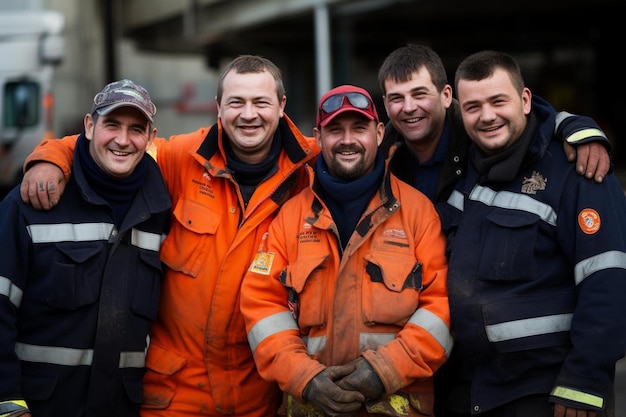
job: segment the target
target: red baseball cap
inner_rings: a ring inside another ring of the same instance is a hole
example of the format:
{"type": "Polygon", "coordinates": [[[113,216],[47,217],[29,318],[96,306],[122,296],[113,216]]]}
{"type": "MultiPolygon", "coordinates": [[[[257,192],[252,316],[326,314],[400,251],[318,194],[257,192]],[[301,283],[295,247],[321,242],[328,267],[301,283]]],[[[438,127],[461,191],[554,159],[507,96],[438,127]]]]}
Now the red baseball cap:
{"type": "Polygon", "coordinates": [[[370,95],[366,90],[352,85],[342,85],[332,89],[321,97],[319,104],[316,121],[316,125],[320,127],[326,126],[330,121],[338,115],[348,111],[353,111],[362,114],[371,120],[380,121],[377,112],[370,95]]]}

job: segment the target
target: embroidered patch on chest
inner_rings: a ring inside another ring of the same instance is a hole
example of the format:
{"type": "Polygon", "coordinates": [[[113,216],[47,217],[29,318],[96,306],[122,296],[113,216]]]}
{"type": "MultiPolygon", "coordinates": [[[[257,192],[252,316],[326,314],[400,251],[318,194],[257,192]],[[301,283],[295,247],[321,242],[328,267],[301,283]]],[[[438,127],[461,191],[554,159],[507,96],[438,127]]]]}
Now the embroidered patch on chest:
{"type": "Polygon", "coordinates": [[[539,190],[545,190],[546,185],[548,180],[541,175],[541,174],[534,170],[530,178],[525,177],[522,183],[521,192],[528,194],[535,194],[539,190]]]}

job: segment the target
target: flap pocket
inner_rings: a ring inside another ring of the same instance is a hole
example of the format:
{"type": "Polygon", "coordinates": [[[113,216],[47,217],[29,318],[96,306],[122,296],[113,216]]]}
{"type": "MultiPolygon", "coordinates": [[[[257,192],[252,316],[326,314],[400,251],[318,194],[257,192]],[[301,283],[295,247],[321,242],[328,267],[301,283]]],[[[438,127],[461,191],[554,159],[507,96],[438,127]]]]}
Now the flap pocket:
{"type": "Polygon", "coordinates": [[[36,400],[41,401],[50,399],[58,382],[58,376],[53,374],[43,375],[40,373],[30,373],[29,370],[36,365],[34,364],[30,367],[24,367],[27,368],[23,371],[22,384],[22,393],[25,399],[30,400],[36,400]]]}
{"type": "Polygon", "coordinates": [[[495,210],[486,217],[490,223],[484,232],[483,245],[481,249],[478,273],[480,280],[487,281],[500,282],[533,281],[537,275],[536,257],[534,253],[539,231],[539,217],[533,214],[518,211],[512,212],[508,210],[495,210]]]}
{"type": "Polygon", "coordinates": [[[286,267],[285,282],[282,284],[294,289],[297,293],[301,293],[305,285],[316,269],[322,267],[322,266],[329,255],[320,255],[313,257],[299,257],[296,262],[286,267]]]}
{"type": "Polygon", "coordinates": [[[512,212],[508,210],[495,210],[486,216],[486,219],[493,223],[503,227],[512,228],[517,228],[530,226],[536,223],[540,220],[538,216],[530,213],[526,213],[519,211],[512,212]]]}
{"type": "Polygon", "coordinates": [[[173,213],[175,219],[167,237],[161,247],[160,255],[164,263],[174,270],[182,272],[192,277],[197,275],[203,263],[207,261],[207,254],[210,250],[211,245],[215,244],[214,237],[223,219],[223,214],[208,207],[190,200],[180,198],[176,204],[173,213]]]}
{"type": "Polygon", "coordinates": [[[177,372],[185,366],[186,362],[185,358],[173,352],[167,350],[155,344],[150,344],[147,354],[146,361],[146,367],[153,371],[166,375],[172,375],[177,372]]]}
{"type": "Polygon", "coordinates": [[[150,409],[164,409],[168,408],[176,392],[178,381],[181,376],[179,372],[186,364],[186,359],[175,353],[162,348],[158,345],[152,343],[149,347],[146,359],[146,373],[143,379],[143,389],[144,397],[142,407],[150,409]]]}
{"type": "Polygon", "coordinates": [[[184,198],[180,198],[177,203],[173,211],[174,216],[183,227],[195,233],[202,234],[209,233],[214,234],[221,222],[222,214],[211,209],[192,200],[188,200],[184,198]]]}
{"type": "Polygon", "coordinates": [[[407,288],[420,290],[422,286],[422,272],[421,265],[414,257],[404,256],[395,256],[389,253],[370,253],[365,256],[367,263],[366,270],[369,275],[372,282],[381,282],[386,286],[388,290],[395,292],[399,292],[407,288]]]}
{"type": "Polygon", "coordinates": [[[55,278],[49,281],[47,302],[51,306],[62,309],[75,309],[96,302],[100,289],[100,283],[107,256],[106,243],[97,243],[87,244],[83,242],[79,244],[73,243],[60,243],[56,245],[59,253],[50,267],[50,276],[55,278]]]}

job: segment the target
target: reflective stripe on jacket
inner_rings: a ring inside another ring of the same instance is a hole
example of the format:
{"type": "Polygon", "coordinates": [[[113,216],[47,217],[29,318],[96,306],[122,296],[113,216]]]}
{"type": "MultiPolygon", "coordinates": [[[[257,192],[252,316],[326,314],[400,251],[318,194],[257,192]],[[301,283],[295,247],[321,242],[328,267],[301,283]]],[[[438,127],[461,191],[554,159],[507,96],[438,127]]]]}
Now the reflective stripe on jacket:
{"type": "Polygon", "coordinates": [[[432,398],[432,374],[445,360],[452,344],[449,328],[449,313],[446,292],[446,261],[444,253],[445,242],[437,214],[431,202],[422,194],[393,176],[386,175],[383,185],[370,202],[342,255],[335,227],[327,209],[310,188],[286,203],[273,223],[244,281],[242,289],[242,309],[258,369],[263,377],[278,382],[281,388],[299,400],[307,383],[328,365],[346,364],[362,355],[371,363],[390,394],[399,391],[411,394],[425,392],[432,398]]]}

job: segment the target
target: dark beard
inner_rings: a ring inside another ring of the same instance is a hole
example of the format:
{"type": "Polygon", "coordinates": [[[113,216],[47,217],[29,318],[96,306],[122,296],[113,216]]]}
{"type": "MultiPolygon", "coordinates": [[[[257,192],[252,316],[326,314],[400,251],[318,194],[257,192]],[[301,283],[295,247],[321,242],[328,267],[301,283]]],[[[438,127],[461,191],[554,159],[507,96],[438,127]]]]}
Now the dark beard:
{"type": "Polygon", "coordinates": [[[350,168],[346,168],[345,166],[333,159],[328,167],[329,172],[335,177],[343,181],[349,182],[360,178],[364,176],[368,172],[366,172],[364,159],[359,160],[359,161],[354,167],[350,168]]]}

